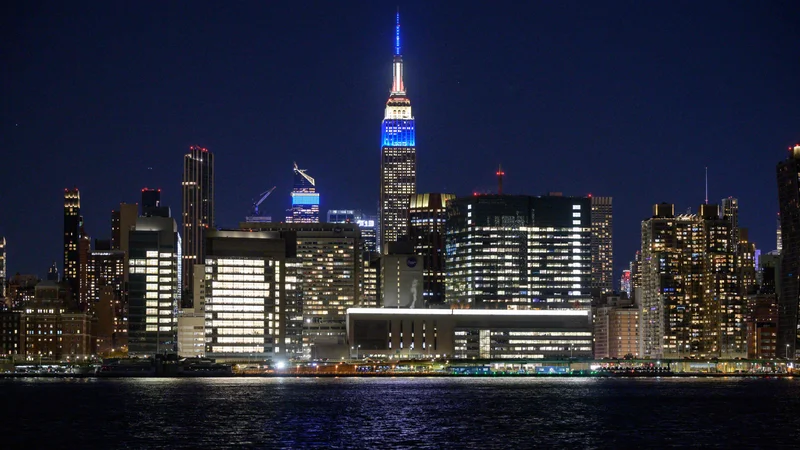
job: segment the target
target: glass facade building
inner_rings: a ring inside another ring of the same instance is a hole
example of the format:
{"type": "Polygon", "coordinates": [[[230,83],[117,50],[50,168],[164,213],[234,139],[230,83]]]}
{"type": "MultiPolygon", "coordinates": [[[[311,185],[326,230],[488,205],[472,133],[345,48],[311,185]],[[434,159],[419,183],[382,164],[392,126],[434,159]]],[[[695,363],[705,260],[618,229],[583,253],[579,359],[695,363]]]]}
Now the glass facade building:
{"type": "Polygon", "coordinates": [[[591,301],[591,199],[582,197],[501,195],[479,195],[451,200],[447,203],[448,215],[446,230],[446,299],[448,303],[470,308],[505,309],[552,309],[589,308],[591,301]]]}
{"type": "Polygon", "coordinates": [[[298,334],[298,327],[302,327],[303,352],[306,357],[317,356],[312,348],[318,345],[343,344],[345,335],[344,324],[346,309],[357,305],[360,287],[359,276],[361,271],[360,236],[359,227],[355,224],[318,223],[314,224],[242,223],[239,228],[248,230],[278,232],[283,233],[296,244],[294,256],[287,257],[285,276],[287,287],[286,295],[292,306],[288,313],[287,333],[298,334]]]}
{"type": "Polygon", "coordinates": [[[172,353],[176,351],[176,315],[180,301],[181,259],[181,241],[177,226],[173,218],[155,217],[139,217],[133,230],[129,230],[129,251],[128,347],[130,356],[151,356],[161,353],[172,353]]]}

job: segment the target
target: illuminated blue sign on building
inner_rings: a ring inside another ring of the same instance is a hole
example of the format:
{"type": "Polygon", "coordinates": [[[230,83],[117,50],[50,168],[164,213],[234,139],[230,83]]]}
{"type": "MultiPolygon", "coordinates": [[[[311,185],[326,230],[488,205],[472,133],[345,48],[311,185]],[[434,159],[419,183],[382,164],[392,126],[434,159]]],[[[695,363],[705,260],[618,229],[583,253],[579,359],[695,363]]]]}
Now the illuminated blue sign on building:
{"type": "Polygon", "coordinates": [[[319,205],[319,193],[303,193],[291,192],[292,201],[292,205],[319,205]]]}
{"type": "Polygon", "coordinates": [[[382,136],[382,145],[386,147],[415,147],[415,121],[412,119],[386,119],[383,121],[382,136]]]}

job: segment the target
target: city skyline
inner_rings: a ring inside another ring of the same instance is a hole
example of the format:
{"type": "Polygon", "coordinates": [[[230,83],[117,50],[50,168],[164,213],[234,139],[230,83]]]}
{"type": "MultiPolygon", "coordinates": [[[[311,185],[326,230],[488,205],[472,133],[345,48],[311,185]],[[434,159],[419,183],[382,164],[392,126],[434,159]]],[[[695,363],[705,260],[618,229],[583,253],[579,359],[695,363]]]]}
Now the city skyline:
{"type": "MultiPolygon", "coordinates": [[[[541,195],[554,190],[577,196],[589,194],[614,197],[614,275],[617,279],[638,248],[638,229],[653,203],[671,202],[681,211],[699,204],[704,195],[703,168],[709,166],[710,202],[730,196],[740,199],[740,223],[763,252],[773,250],[777,201],[773,167],[784,158],[784,149],[798,140],[798,113],[789,107],[799,87],[789,81],[798,68],[797,49],[788,47],[793,31],[780,18],[791,12],[742,7],[723,11],[724,16],[750,25],[739,30],[726,29],[723,17],[712,18],[709,4],[690,9],[707,30],[687,30],[686,37],[658,38],[645,27],[665,13],[659,32],[684,30],[680,6],[633,11],[641,21],[619,33],[637,32],[644,42],[624,42],[609,33],[603,34],[611,54],[637,60],[621,71],[612,61],[596,61],[584,79],[560,55],[571,43],[585,59],[601,54],[588,37],[604,27],[589,23],[614,14],[591,6],[575,18],[569,6],[519,7],[517,12],[538,24],[529,33],[512,11],[497,17],[484,17],[474,3],[457,12],[460,23],[440,25],[446,12],[440,5],[427,9],[402,5],[408,83],[422,127],[418,158],[418,192],[453,192],[459,196],[495,191],[493,169],[501,162],[506,169],[505,191],[516,194],[541,195]],[[685,39],[696,39],[706,60],[684,59],[678,49],[685,39]],[[557,44],[531,47],[536,55],[515,59],[526,45],[550,39],[557,44]],[[588,26],[583,32],[557,30],[569,18],[588,26]],[[760,60],[759,72],[730,73],[745,58],[749,66],[760,60]],[[619,110],[606,104],[615,93],[622,96],[619,110]],[[542,106],[523,109],[516,96],[542,106]],[[474,29],[479,19],[487,21],[482,32],[474,29]],[[477,38],[492,30],[496,33],[482,42],[477,38]],[[642,54],[654,44],[658,55],[642,54]],[[749,38],[756,32],[762,39],[757,43],[749,38]],[[582,133],[562,131],[573,126],[582,133]],[[666,81],[672,73],[681,81],[666,81]],[[552,81],[560,73],[566,80],[552,81]]],[[[60,189],[78,186],[87,233],[94,238],[110,238],[108,211],[123,202],[135,202],[142,186],[162,188],[164,204],[177,212],[180,205],[180,158],[194,141],[218,155],[218,226],[233,227],[247,211],[253,196],[272,184],[288,194],[291,181],[280,168],[293,159],[314,161],[306,167],[327,187],[321,209],[359,209],[376,213],[379,157],[376,105],[385,100],[389,86],[386,54],[393,37],[394,6],[369,4],[338,24],[331,14],[307,15],[288,6],[264,8],[275,16],[292,18],[280,29],[290,37],[316,25],[329,32],[343,26],[355,31],[335,67],[353,66],[333,79],[336,104],[354,125],[342,134],[339,120],[321,124],[317,136],[303,137],[291,125],[259,126],[272,116],[269,108],[229,104],[212,115],[177,118],[178,128],[167,133],[156,124],[162,116],[125,115],[123,107],[146,113],[159,92],[169,92],[170,103],[189,95],[212,103],[233,88],[227,85],[214,87],[215,75],[244,76],[247,88],[257,89],[259,66],[244,72],[216,72],[190,81],[188,89],[150,79],[151,86],[138,86],[112,70],[94,89],[78,84],[76,93],[68,94],[41,73],[31,81],[11,76],[8,109],[3,110],[2,135],[10,154],[0,184],[4,204],[26,216],[0,223],[0,235],[6,237],[10,272],[43,274],[52,261],[59,261],[60,189]],[[53,96],[69,111],[85,107],[86,121],[48,115],[48,110],[30,107],[40,95],[53,96]],[[109,96],[124,102],[104,105],[100,94],[117,86],[128,87],[109,96]],[[46,137],[63,140],[53,154],[42,154],[46,137]],[[29,101],[20,94],[47,85],[29,101]],[[36,172],[11,170],[35,162],[36,172]],[[245,109],[248,126],[233,123],[245,109]],[[127,96],[138,87],[146,94],[137,99],[127,96]],[[246,138],[231,139],[232,131],[245,131],[246,138]],[[260,162],[251,161],[255,153],[264,154],[260,162]],[[112,118],[100,117],[108,107],[112,118]],[[331,135],[340,141],[331,149],[331,135]]],[[[38,56],[13,55],[25,70],[31,70],[46,53],[47,35],[31,40],[38,56]]],[[[264,207],[276,219],[287,206],[278,190],[264,207]]],[[[110,62],[91,62],[98,50],[88,46],[77,57],[97,70],[110,62]]],[[[310,77],[293,55],[270,49],[295,68],[288,72],[310,77]]],[[[310,38],[299,46],[312,60],[324,54],[310,38]]],[[[246,8],[235,9],[220,18],[229,31],[246,8]]],[[[313,122],[323,112],[303,106],[300,122],[313,122]]],[[[14,29],[26,37],[25,25],[55,18],[30,16],[14,29]]],[[[109,23],[132,24],[101,8],[92,15],[110,14],[109,23]]],[[[233,36],[246,52],[256,51],[242,42],[250,27],[233,36]]],[[[72,34],[64,45],[76,45],[89,37],[72,34]]],[[[108,39],[113,33],[100,26],[91,29],[108,39]]],[[[171,38],[150,30],[142,39],[171,38]]],[[[172,51],[187,43],[172,35],[172,51]]],[[[190,18],[210,12],[201,4],[190,18]]],[[[78,75],[70,69],[62,69],[69,80],[78,75]]],[[[56,21],[55,28],[76,26],[56,21]]],[[[226,49],[211,46],[214,56],[226,49]]],[[[162,70],[179,70],[176,62],[162,70]]]]}

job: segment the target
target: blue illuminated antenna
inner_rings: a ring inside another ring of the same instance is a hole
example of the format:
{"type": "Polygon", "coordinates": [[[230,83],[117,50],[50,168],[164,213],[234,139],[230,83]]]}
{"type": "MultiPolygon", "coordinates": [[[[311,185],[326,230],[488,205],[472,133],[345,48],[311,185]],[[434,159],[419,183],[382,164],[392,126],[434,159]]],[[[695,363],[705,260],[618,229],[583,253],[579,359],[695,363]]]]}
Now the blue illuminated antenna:
{"type": "Polygon", "coordinates": [[[396,34],[395,51],[395,55],[400,55],[400,24],[399,7],[398,5],[396,16],[396,34]]]}

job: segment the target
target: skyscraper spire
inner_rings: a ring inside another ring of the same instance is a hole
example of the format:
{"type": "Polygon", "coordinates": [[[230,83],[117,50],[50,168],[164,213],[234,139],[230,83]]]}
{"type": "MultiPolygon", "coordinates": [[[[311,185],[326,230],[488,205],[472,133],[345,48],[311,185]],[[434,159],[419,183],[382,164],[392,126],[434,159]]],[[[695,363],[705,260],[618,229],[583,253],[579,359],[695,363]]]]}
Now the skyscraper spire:
{"type": "Polygon", "coordinates": [[[395,53],[394,51],[393,73],[393,82],[391,94],[392,96],[401,95],[405,95],[405,92],[403,80],[403,65],[400,42],[400,25],[399,6],[396,16],[395,53]]]}
{"type": "Polygon", "coordinates": [[[398,5],[396,16],[396,25],[395,48],[395,56],[400,56],[401,54],[400,37],[400,24],[399,7],[398,5]]]}

